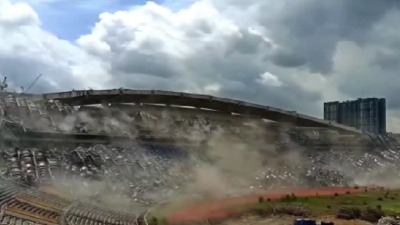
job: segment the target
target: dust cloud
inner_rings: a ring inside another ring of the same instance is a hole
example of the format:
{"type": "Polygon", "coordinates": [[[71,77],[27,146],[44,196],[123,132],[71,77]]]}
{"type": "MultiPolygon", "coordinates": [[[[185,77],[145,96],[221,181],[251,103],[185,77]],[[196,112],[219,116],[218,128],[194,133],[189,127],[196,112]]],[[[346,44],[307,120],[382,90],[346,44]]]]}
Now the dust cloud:
{"type": "MultiPolygon", "coordinates": [[[[168,135],[176,140],[176,146],[186,149],[191,166],[176,172],[188,175],[192,179],[181,186],[175,195],[171,195],[168,200],[192,195],[215,198],[222,198],[228,196],[243,195],[262,190],[264,187],[253,186],[258,179],[262,179],[264,170],[288,167],[290,171],[313,166],[306,156],[311,150],[290,141],[290,137],[283,130],[290,128],[281,126],[277,130],[268,122],[260,120],[245,121],[234,126],[217,125],[213,127],[200,119],[193,124],[189,124],[186,117],[178,113],[171,113],[163,110],[160,114],[162,119],[157,121],[150,115],[143,114],[135,115],[148,120],[145,125],[157,136],[168,135]],[[282,140],[289,149],[281,150],[277,146],[282,140]],[[183,144],[178,142],[183,139],[187,141],[183,144]],[[182,122],[176,125],[177,120],[182,122]]],[[[137,126],[140,122],[139,118],[120,110],[116,113],[115,110],[101,109],[101,116],[97,117],[88,112],[78,112],[71,116],[60,118],[56,123],[59,130],[66,132],[72,132],[78,122],[86,123],[94,132],[104,132],[120,135],[129,135],[134,138],[137,134],[137,126]]],[[[119,207],[123,208],[137,206],[130,198],[111,192],[108,181],[90,181],[78,179],[68,179],[64,177],[57,177],[54,187],[66,193],[73,198],[83,200],[94,200],[108,207],[119,207]]],[[[351,167],[340,163],[323,165],[330,170],[338,171],[355,184],[360,185],[367,185],[379,183],[394,187],[399,187],[400,183],[390,178],[396,170],[388,166],[381,166],[366,174],[355,173],[351,167]]],[[[161,194],[164,190],[152,193],[152,199],[164,200],[161,194]]],[[[365,154],[366,149],[360,149],[351,153],[354,156],[365,154]]],[[[38,121],[37,125],[44,129],[51,129],[43,125],[42,121],[38,121]]],[[[127,186],[121,180],[121,183],[113,183],[114,186],[127,186]]],[[[295,184],[284,188],[296,188],[295,184]]]]}
{"type": "MultiPolygon", "coordinates": [[[[70,178],[58,176],[54,177],[54,182],[52,188],[56,190],[56,193],[69,199],[77,201],[94,203],[102,207],[106,208],[119,210],[124,211],[128,209],[133,212],[140,212],[146,208],[134,203],[131,199],[113,192],[113,187],[111,187],[109,182],[105,181],[106,180],[101,181],[87,180],[76,178],[70,178]]],[[[123,183],[113,182],[114,187],[119,186],[123,186],[123,183]]]]}

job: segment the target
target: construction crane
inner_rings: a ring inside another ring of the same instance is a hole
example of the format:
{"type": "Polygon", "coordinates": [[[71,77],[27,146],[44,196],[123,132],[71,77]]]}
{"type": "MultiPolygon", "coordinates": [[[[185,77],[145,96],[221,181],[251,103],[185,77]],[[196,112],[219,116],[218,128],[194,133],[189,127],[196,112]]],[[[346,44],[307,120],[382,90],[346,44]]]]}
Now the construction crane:
{"type": "Polygon", "coordinates": [[[43,75],[44,74],[39,74],[35,79],[28,87],[26,90],[27,91],[24,91],[23,86],[22,88],[23,92],[28,92],[29,92],[29,91],[36,83],[43,75]]]}
{"type": "Polygon", "coordinates": [[[5,75],[4,78],[2,82],[1,84],[0,82],[0,92],[5,92],[8,87],[7,81],[7,77],[5,75]]]}

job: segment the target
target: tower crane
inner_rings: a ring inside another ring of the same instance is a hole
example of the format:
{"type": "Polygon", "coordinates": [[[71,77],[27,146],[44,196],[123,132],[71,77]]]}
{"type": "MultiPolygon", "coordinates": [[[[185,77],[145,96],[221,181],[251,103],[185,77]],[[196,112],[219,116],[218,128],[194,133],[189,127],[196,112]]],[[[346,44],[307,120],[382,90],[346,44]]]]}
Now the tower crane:
{"type": "Polygon", "coordinates": [[[44,74],[39,74],[34,80],[28,87],[25,91],[22,92],[29,92],[29,91],[36,83],[43,75],[44,74]]]}
{"type": "Polygon", "coordinates": [[[4,78],[2,82],[0,84],[0,92],[5,92],[8,87],[7,81],[7,77],[5,75],[4,78]]]}

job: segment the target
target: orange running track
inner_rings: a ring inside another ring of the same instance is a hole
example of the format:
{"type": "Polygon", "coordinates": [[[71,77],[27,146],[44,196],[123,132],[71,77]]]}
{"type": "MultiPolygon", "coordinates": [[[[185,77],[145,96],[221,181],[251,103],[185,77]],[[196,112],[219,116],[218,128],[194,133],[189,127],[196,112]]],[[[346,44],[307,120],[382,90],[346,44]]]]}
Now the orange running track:
{"type": "Polygon", "coordinates": [[[258,199],[261,195],[265,199],[277,199],[285,197],[288,194],[294,194],[299,197],[324,196],[330,196],[336,194],[344,194],[348,192],[353,193],[357,193],[364,192],[366,188],[338,187],[326,187],[328,188],[310,189],[300,189],[295,191],[283,193],[272,193],[256,194],[248,196],[242,197],[230,198],[218,200],[207,202],[200,202],[173,214],[168,217],[168,221],[172,224],[182,224],[196,222],[202,222],[206,220],[222,220],[235,217],[240,215],[232,210],[228,209],[233,206],[237,206],[254,203],[258,202],[258,199]]]}

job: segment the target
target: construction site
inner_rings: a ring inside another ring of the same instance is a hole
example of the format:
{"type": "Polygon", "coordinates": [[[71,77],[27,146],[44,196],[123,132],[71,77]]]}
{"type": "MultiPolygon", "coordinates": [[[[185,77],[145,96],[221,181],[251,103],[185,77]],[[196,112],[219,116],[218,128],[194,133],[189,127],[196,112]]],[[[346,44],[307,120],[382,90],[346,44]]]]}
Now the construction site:
{"type": "Polygon", "coordinates": [[[222,209],[230,206],[260,202],[260,198],[271,200],[284,197],[286,193],[293,193],[297,196],[346,194],[357,193],[376,186],[395,189],[399,187],[400,145],[398,137],[392,134],[372,135],[353,128],[291,111],[247,102],[199,94],[154,90],[115,89],[111,90],[74,90],[65,92],[33,94],[28,93],[41,74],[26,89],[19,92],[9,92],[6,78],[0,85],[0,224],[24,225],[31,224],[53,224],[82,225],[115,224],[115,225],[168,223],[172,224],[211,223],[214,218],[219,221],[235,217],[222,209]],[[158,218],[154,212],[165,206],[177,203],[181,205],[158,218]],[[208,200],[213,203],[198,203],[208,200]]]}

